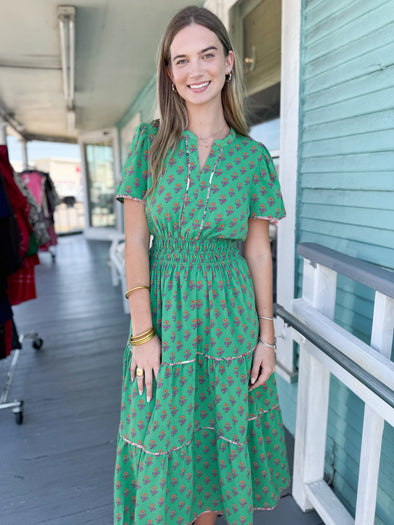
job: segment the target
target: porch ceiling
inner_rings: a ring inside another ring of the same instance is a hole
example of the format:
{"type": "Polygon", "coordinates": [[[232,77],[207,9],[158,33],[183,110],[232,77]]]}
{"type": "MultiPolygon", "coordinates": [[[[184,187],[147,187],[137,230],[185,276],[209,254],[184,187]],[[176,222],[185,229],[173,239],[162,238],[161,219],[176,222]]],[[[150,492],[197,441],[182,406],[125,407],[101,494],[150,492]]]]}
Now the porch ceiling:
{"type": "Polygon", "coordinates": [[[4,3],[1,10],[0,23],[0,111],[12,116],[23,127],[22,133],[25,137],[44,140],[75,141],[78,133],[112,126],[116,123],[151,76],[155,66],[158,45],[168,20],[178,9],[190,4],[190,0],[76,0],[72,1],[50,0],[14,0],[4,3]],[[67,131],[66,108],[63,90],[57,5],[74,5],[76,9],[75,111],[76,115],[76,131],[67,131]]]}

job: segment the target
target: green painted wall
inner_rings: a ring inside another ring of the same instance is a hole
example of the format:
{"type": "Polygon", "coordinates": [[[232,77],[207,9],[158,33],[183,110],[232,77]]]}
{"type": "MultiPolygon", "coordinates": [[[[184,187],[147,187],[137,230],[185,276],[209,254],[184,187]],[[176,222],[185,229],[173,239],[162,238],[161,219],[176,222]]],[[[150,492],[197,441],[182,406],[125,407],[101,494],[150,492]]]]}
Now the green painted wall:
{"type": "MultiPolygon", "coordinates": [[[[394,180],[394,0],[338,0],[334,3],[323,0],[304,0],[302,16],[300,128],[297,227],[297,242],[316,242],[342,252],[390,269],[394,268],[394,180]]],[[[363,403],[337,380],[332,377],[330,391],[330,402],[327,443],[326,474],[338,496],[353,514],[355,509],[363,414],[363,403]]],[[[335,321],[368,343],[371,333],[374,291],[345,278],[339,276],[335,321]]],[[[379,481],[376,524],[390,524],[394,513],[394,430],[389,426],[385,426],[379,481]]],[[[302,281],[302,261],[298,259],[296,289],[300,296],[302,281]]]]}
{"type": "MultiPolygon", "coordinates": [[[[120,134],[123,127],[127,125],[130,121],[137,113],[141,113],[141,122],[145,122],[150,121],[154,118],[156,105],[156,74],[154,74],[141,90],[136,97],[131,103],[129,108],[116,125],[119,135],[119,141],[120,139],[120,134]]],[[[121,159],[122,163],[126,159],[121,159]]]]}

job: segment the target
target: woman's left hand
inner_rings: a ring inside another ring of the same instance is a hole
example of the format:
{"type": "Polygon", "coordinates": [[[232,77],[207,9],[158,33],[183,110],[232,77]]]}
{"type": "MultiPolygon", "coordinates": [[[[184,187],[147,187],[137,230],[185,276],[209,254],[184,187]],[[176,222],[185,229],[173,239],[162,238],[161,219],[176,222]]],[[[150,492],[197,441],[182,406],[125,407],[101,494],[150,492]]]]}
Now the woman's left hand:
{"type": "Polygon", "coordinates": [[[272,374],[275,370],[275,356],[274,349],[268,347],[262,343],[258,342],[254,352],[253,362],[251,370],[250,379],[250,386],[249,391],[257,388],[267,381],[272,374]],[[255,380],[253,383],[253,379],[255,380]]]}

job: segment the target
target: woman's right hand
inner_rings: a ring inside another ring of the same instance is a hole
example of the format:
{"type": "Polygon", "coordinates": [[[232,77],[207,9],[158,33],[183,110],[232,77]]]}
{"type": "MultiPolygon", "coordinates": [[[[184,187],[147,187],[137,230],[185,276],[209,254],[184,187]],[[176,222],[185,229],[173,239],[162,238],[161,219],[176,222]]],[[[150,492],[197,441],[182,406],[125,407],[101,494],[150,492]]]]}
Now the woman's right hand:
{"type": "Polygon", "coordinates": [[[134,381],[135,377],[137,378],[138,390],[140,395],[142,395],[144,388],[144,381],[146,386],[147,402],[149,402],[152,398],[153,374],[154,373],[157,382],[161,360],[161,342],[158,336],[156,334],[153,338],[144,344],[132,347],[132,358],[130,366],[131,381],[134,381]],[[138,367],[144,370],[144,374],[141,376],[136,376],[136,368],[138,367]]]}

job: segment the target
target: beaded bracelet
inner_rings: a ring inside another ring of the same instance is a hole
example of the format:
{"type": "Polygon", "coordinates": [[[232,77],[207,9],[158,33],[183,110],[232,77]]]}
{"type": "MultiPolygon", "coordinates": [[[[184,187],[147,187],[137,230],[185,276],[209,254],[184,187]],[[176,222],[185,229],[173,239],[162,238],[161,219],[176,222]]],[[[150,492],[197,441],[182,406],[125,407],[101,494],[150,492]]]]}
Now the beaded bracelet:
{"type": "Polygon", "coordinates": [[[144,286],[138,286],[128,290],[125,295],[125,298],[128,299],[129,294],[134,291],[140,289],[146,289],[150,290],[150,287],[148,286],[142,285],[144,286]]]}

